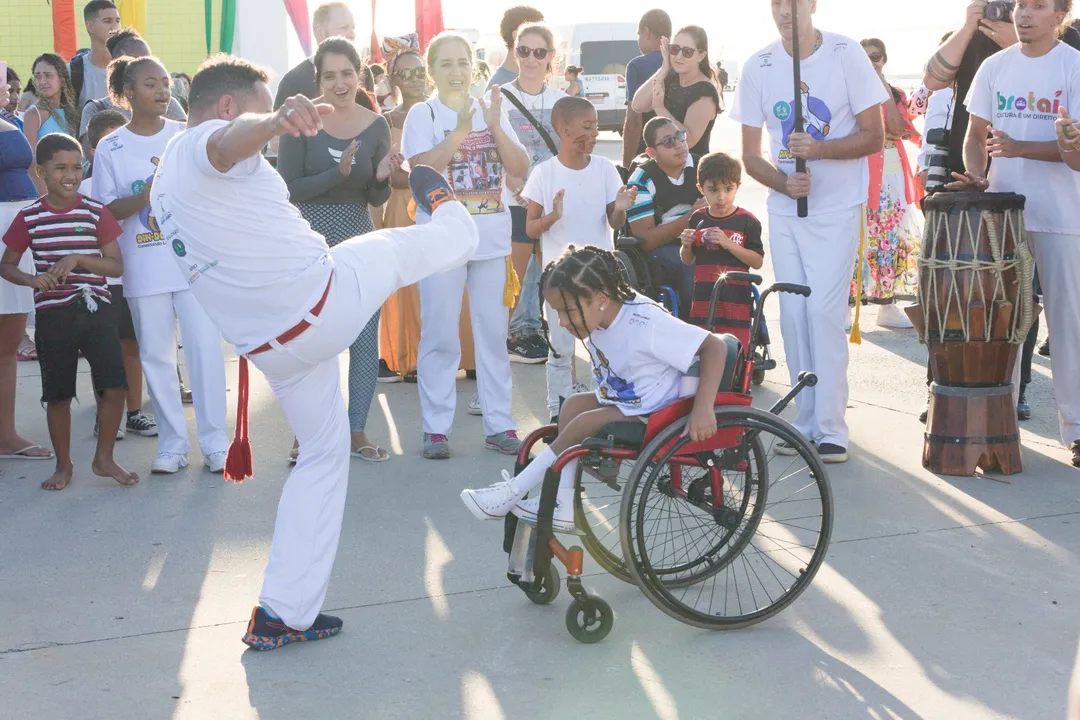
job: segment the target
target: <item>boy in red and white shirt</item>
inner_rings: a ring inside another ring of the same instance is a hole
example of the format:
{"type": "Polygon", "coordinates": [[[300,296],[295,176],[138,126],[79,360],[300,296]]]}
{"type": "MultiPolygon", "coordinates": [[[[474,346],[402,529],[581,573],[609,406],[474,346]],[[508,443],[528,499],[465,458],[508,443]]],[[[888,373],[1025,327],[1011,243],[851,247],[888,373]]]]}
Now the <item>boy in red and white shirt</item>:
{"type": "Polygon", "coordinates": [[[94,384],[101,396],[97,451],[91,467],[95,474],[128,486],[138,483],[138,476],[119,466],[113,458],[113,448],[125,402],[126,378],[106,277],[119,277],[124,268],[116,240],[122,229],[104,206],[77,193],[82,177],[82,148],[74,138],[58,133],[45,136],[36,145],[36,171],[46,184],[47,194],[21,211],[3,237],[6,246],[0,264],[0,276],[13,284],[34,287],[37,322],[35,337],[42,377],[42,400],[47,406],[48,424],[56,458],[56,472],[41,485],[46,490],[63,490],[72,479],[73,465],[70,454],[71,401],[75,396],[80,351],[89,363],[94,384]],[[28,249],[33,256],[36,275],[20,271],[18,261],[28,249]]]}

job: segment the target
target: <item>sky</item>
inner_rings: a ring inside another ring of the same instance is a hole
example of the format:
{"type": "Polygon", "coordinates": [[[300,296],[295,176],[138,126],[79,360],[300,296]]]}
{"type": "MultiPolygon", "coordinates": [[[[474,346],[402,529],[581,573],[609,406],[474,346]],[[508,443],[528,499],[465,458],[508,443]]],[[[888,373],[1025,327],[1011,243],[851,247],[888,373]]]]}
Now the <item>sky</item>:
{"type": "MultiPolygon", "coordinates": [[[[447,28],[473,28],[483,33],[496,32],[502,12],[513,5],[534,4],[545,13],[547,21],[553,25],[610,21],[636,22],[644,12],[654,7],[667,8],[675,26],[698,24],[705,28],[710,38],[710,55],[715,59],[740,62],[776,37],[768,0],[724,0],[702,3],[685,0],[661,4],[653,0],[482,0],[443,0],[444,22],[447,28]],[[484,8],[483,18],[477,11],[478,5],[484,8]]],[[[885,71],[892,76],[921,74],[923,66],[935,49],[942,34],[963,22],[967,0],[905,0],[893,3],[888,0],[819,0],[815,23],[818,27],[855,38],[877,37],[885,42],[890,60],[885,71]]],[[[414,3],[407,0],[376,0],[376,30],[380,36],[411,31],[414,26],[414,3]]],[[[351,0],[360,38],[370,36],[371,4],[366,0],[351,0]]]]}

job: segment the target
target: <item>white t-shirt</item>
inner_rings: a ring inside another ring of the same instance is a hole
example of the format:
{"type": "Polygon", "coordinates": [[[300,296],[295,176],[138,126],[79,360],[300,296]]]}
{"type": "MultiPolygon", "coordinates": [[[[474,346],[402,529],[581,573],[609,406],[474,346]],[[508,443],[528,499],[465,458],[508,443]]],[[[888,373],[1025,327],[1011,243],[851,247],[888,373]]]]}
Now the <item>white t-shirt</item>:
{"type": "MultiPolygon", "coordinates": [[[[460,147],[446,171],[457,198],[471,214],[479,232],[480,243],[474,261],[510,255],[511,218],[508,209],[515,201],[506,185],[503,164],[493,137],[484,120],[482,107],[474,100],[470,100],[475,110],[472,130],[460,147]]],[[[416,105],[409,112],[403,125],[402,152],[406,159],[430,151],[456,129],[458,115],[436,98],[416,105]]],[[[508,119],[504,104],[501,122],[501,129],[511,141],[524,149],[508,119]]],[[[417,224],[424,224],[431,220],[424,212],[417,211],[417,224]]]]}
{"type": "Polygon", "coordinates": [[[261,155],[251,156],[224,173],[213,167],[206,152],[209,138],[228,123],[213,119],[177,135],[169,144],[160,163],[152,191],[151,205],[174,257],[194,295],[238,354],[244,354],[296,326],[321,299],[335,266],[325,240],[312,229],[290,202],[286,183],[261,155]]]}
{"type": "Polygon", "coordinates": [[[618,406],[624,414],[632,416],[649,414],[679,399],[681,379],[692,365],[702,344],[709,334],[705,329],[686,323],[671,315],[661,306],[641,295],[636,296],[625,304],[608,328],[593,330],[587,343],[591,354],[598,399],[602,404],[618,406]]]}
{"type": "MultiPolygon", "coordinates": [[[[1018,44],[989,57],[978,69],[966,101],[970,114],[989,121],[992,126],[1018,141],[1056,141],[1055,124],[1059,108],[1080,109],[1080,53],[1064,43],[1060,43],[1043,57],[1031,58],[1023,54],[1018,44]]],[[[1028,231],[1080,235],[1080,220],[1074,211],[1080,195],[1080,175],[1061,162],[1050,162],[1020,158],[995,158],[990,165],[989,190],[995,192],[1016,192],[1026,196],[1025,225],[1028,231]]]]}
{"type": "MultiPolygon", "coordinates": [[[[184,129],[184,123],[166,120],[163,129],[153,136],[139,136],[123,126],[101,140],[95,152],[92,197],[105,204],[141,193],[146,182],[152,179],[169,140],[184,129]]],[[[124,293],[128,299],[188,289],[186,281],[173,259],[173,254],[148,206],[119,222],[124,232],[118,240],[124,263],[124,293]]]]}
{"type": "MultiPolygon", "coordinates": [[[[97,200],[93,193],[93,177],[87,177],[81,181],[78,193],[92,199],[97,200]]],[[[109,277],[105,277],[107,286],[115,286],[122,285],[122,277],[117,278],[109,277]]]]}
{"type": "MultiPolygon", "coordinates": [[[[801,64],[802,100],[805,131],[817,140],[833,140],[848,137],[857,131],[856,115],[887,100],[889,96],[866,54],[857,41],[830,32],[822,32],[822,46],[801,64]]],[[[747,60],[738,84],[730,116],[743,125],[756,128],[765,127],[770,139],[772,162],[785,174],[795,173],[796,159],[787,150],[787,139],[794,129],[793,62],[780,39],[747,60]]],[[[810,216],[844,211],[866,202],[869,183],[868,160],[861,158],[854,160],[813,160],[806,164],[812,175],[812,187],[808,202],[810,216]]],[[[767,210],[778,215],[793,216],[797,214],[797,201],[770,189],[767,210]]]]}
{"type": "Polygon", "coordinates": [[[555,156],[534,168],[521,194],[523,198],[541,205],[545,215],[553,210],[554,197],[559,190],[564,190],[563,216],[544,233],[540,244],[544,263],[556,260],[564,254],[570,245],[595,247],[613,250],[613,232],[608,223],[607,205],[614,201],[623,183],[615,167],[608,159],[593,154],[587,167],[581,170],[570,170],[555,156]]]}

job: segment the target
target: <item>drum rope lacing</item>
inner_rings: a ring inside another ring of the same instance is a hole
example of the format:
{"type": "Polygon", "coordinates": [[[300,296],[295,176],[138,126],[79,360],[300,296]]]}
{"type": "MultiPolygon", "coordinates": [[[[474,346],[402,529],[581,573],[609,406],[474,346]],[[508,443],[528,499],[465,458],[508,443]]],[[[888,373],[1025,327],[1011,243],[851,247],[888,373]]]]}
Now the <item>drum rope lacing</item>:
{"type": "Polygon", "coordinates": [[[971,304],[973,300],[982,300],[985,337],[981,339],[986,342],[993,340],[992,316],[995,302],[1010,302],[1002,273],[1013,270],[1017,273],[1018,294],[1010,320],[1008,343],[1020,345],[1024,343],[1034,318],[1033,289],[1034,261],[1026,240],[1022,211],[1009,209],[1003,211],[1005,232],[999,237],[993,212],[984,210],[979,214],[978,233],[972,232],[972,213],[963,213],[959,218],[957,237],[953,238],[949,212],[928,214],[924,232],[923,250],[919,262],[921,271],[927,271],[928,287],[920,300],[924,317],[924,340],[930,340],[931,315],[936,316],[939,340],[944,340],[946,321],[955,304],[965,342],[971,342],[971,304]],[[958,259],[961,240],[966,237],[973,257],[985,230],[993,261],[958,259]],[[929,302],[938,297],[939,274],[933,271],[941,269],[948,270],[945,307],[929,302]],[[966,299],[961,297],[957,273],[971,270],[976,279],[967,284],[966,313],[961,308],[966,299]],[[994,294],[988,300],[982,281],[977,281],[985,271],[994,275],[994,294]],[[1011,234],[1015,247],[1014,257],[1006,260],[1003,250],[1004,240],[1011,234]],[[950,257],[944,260],[938,259],[938,242],[945,239],[950,257]]]}

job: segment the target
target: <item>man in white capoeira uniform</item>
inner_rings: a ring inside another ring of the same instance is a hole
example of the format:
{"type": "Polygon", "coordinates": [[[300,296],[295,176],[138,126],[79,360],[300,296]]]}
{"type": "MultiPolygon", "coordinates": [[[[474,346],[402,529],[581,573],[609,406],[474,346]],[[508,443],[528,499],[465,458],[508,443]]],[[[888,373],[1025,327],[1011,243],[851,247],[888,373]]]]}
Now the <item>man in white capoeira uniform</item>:
{"type": "MultiPolygon", "coordinates": [[[[152,191],[152,210],[197,299],[239,355],[250,360],[265,375],[299,442],[299,459],[283,489],[262,591],[242,641],[264,651],[298,640],[320,639],[340,632],[342,620],[321,613],[338,544],[348,483],[350,441],[349,424],[339,382],[339,358],[391,293],[426,277],[462,266],[474,255],[479,242],[475,225],[440,175],[426,166],[412,169],[409,182],[420,209],[431,214],[433,222],[413,228],[377,231],[330,248],[289,203],[286,184],[259,153],[271,139],[284,133],[314,135],[321,127],[320,115],[330,110],[301,96],[291,97],[274,113],[266,72],[242,60],[226,56],[208,60],[191,81],[189,127],[170,142],[160,163],[152,191]]],[[[246,401],[246,364],[242,359],[240,396],[246,401]]],[[[237,413],[238,428],[246,433],[246,411],[237,413]]],[[[225,472],[237,476],[233,450],[225,472]]]]}

